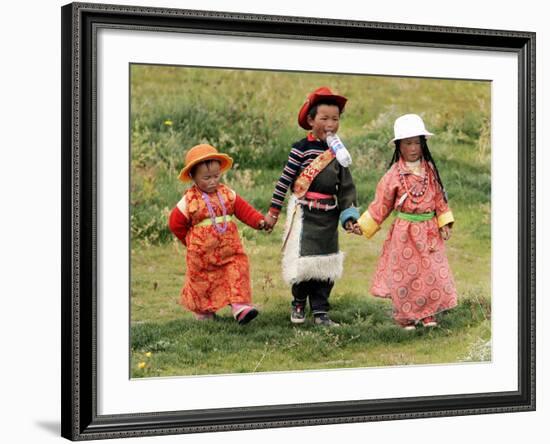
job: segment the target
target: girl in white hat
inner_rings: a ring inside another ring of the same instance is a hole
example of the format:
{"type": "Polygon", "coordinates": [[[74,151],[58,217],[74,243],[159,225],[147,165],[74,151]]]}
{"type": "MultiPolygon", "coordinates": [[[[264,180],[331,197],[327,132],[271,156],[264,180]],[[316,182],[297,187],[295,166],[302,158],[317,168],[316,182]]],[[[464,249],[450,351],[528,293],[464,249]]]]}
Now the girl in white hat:
{"type": "Polygon", "coordinates": [[[436,315],[457,305],[457,296],[454,282],[445,251],[444,240],[449,240],[454,219],[448,205],[446,193],[437,168],[425,141],[432,135],[426,128],[421,118],[413,113],[397,118],[394,125],[394,139],[395,149],[389,169],[378,183],[374,200],[357,222],[366,238],[371,238],[379,229],[384,220],[394,211],[397,217],[390,228],[382,250],[371,289],[373,296],[392,299],[394,320],[406,330],[414,330],[419,323],[428,328],[437,326],[436,315]]]}

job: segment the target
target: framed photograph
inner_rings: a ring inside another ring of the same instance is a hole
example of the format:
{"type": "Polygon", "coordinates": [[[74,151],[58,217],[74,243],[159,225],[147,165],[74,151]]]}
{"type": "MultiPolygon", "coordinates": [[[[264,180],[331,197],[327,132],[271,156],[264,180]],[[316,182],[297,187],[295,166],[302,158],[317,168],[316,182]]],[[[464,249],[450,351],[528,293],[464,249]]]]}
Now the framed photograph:
{"type": "Polygon", "coordinates": [[[525,411],[535,410],[535,34],[526,32],[171,9],[74,3],[62,7],[62,435],[71,440],[82,440],[525,411]],[[230,268],[213,241],[229,235],[234,237],[222,253],[240,259],[230,268]],[[307,268],[295,274],[289,254],[295,243],[307,268]],[[319,190],[313,186],[332,167],[339,181],[319,190]],[[434,214],[421,208],[429,194],[440,197],[434,214]],[[419,143],[418,157],[404,150],[402,140],[419,143]],[[388,193],[391,173],[405,198],[388,193]],[[320,218],[335,214],[328,235],[320,218]],[[321,123],[321,116],[332,111],[335,123],[321,123]],[[320,245],[334,245],[334,253],[315,250],[320,245]],[[298,194],[305,179],[310,194],[298,194]],[[297,154],[311,160],[296,163],[297,154]]]}

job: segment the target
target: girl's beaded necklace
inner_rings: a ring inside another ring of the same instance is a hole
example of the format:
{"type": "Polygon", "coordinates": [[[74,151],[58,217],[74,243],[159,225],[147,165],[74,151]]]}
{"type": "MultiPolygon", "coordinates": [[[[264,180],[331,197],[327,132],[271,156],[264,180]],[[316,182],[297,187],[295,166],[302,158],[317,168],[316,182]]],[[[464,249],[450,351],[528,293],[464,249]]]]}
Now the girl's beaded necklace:
{"type": "Polygon", "coordinates": [[[222,209],[223,217],[223,221],[221,225],[218,225],[216,221],[216,215],[209,197],[205,192],[202,192],[202,196],[207,206],[210,217],[212,224],[217,232],[221,234],[225,233],[227,229],[228,224],[226,218],[227,213],[223,198],[219,191],[216,191],[218,199],[222,209]]]}
{"type": "Polygon", "coordinates": [[[405,176],[406,176],[405,172],[401,169],[401,164],[399,164],[398,167],[400,181],[404,188],[407,194],[412,198],[413,202],[417,203],[421,201],[423,197],[427,190],[428,186],[428,178],[427,169],[424,165],[423,171],[422,180],[422,185],[421,189],[417,191],[416,188],[412,189],[409,187],[405,176]]]}

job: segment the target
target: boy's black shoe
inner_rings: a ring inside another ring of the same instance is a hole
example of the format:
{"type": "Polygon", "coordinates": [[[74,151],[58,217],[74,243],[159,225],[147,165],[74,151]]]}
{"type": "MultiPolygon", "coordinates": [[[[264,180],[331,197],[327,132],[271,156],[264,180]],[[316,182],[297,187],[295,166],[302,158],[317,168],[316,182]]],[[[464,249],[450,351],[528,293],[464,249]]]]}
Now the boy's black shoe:
{"type": "Polygon", "coordinates": [[[305,304],[293,304],[290,319],[293,324],[301,324],[305,322],[305,304]]]}
{"type": "Polygon", "coordinates": [[[314,321],[315,325],[320,325],[328,327],[338,327],[341,325],[340,324],[336,322],[331,320],[327,313],[323,313],[315,315],[314,316],[314,321]]]}

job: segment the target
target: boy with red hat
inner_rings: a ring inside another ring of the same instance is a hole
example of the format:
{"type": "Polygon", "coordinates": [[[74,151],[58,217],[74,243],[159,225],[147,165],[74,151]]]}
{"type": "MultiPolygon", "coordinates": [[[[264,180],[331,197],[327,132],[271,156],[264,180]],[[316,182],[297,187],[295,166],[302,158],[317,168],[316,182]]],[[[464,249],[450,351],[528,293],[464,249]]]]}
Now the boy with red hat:
{"type": "Polygon", "coordinates": [[[329,307],[328,299],[335,280],[341,276],[343,268],[343,253],[339,252],[338,237],[338,227],[339,221],[347,231],[354,232],[355,222],[360,216],[356,207],[356,191],[349,168],[340,164],[335,154],[327,144],[327,136],[335,135],[339,127],[340,117],[348,98],[334,93],[328,87],[321,87],[309,94],[298,115],[298,124],[309,132],[305,138],[293,144],[285,167],[275,187],[270,208],[266,216],[266,224],[271,228],[276,224],[288,189],[293,192],[288,205],[288,214],[284,237],[282,266],[284,280],[291,285],[293,294],[291,323],[300,324],[305,321],[305,309],[308,298],[315,325],[338,326],[328,315],[329,307]]]}

